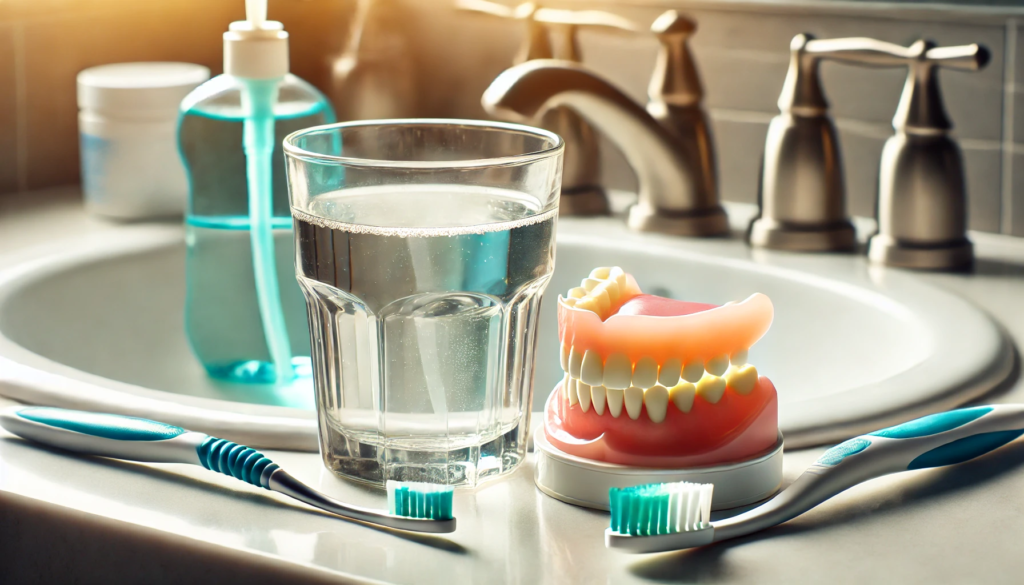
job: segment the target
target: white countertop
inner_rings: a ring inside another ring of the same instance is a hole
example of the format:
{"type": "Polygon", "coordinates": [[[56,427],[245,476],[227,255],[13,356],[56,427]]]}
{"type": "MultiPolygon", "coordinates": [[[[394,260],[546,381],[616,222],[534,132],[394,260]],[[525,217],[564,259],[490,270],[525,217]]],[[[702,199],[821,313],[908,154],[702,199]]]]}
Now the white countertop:
{"type": "MultiPolygon", "coordinates": [[[[460,529],[447,538],[408,535],[344,522],[285,498],[194,466],[150,465],[72,456],[26,443],[0,431],[0,582],[69,581],[173,582],[287,582],[492,583],[624,583],[698,581],[718,583],[1019,582],[1024,571],[1024,557],[1017,552],[1024,537],[1024,442],[1017,442],[984,457],[952,468],[909,472],[859,485],[783,526],[747,538],[681,553],[635,558],[604,549],[602,541],[608,515],[567,505],[542,495],[532,482],[532,459],[510,477],[472,492],[457,491],[454,503],[460,529]]],[[[973,300],[1003,324],[1019,347],[1024,340],[1024,242],[974,233],[980,262],[974,275],[928,275],[923,277],[973,300]]],[[[61,245],[76,234],[118,228],[83,215],[74,190],[61,190],[43,206],[23,197],[0,202],[0,255],[17,255],[32,245],[61,245]]],[[[384,507],[385,496],[342,482],[323,469],[317,454],[265,451],[269,457],[312,486],[351,503],[384,507]]],[[[792,480],[824,450],[812,449],[785,453],[786,482],[792,480]]],[[[1024,402],[1024,384],[1015,378],[1011,386],[981,402],[1024,402]]]]}

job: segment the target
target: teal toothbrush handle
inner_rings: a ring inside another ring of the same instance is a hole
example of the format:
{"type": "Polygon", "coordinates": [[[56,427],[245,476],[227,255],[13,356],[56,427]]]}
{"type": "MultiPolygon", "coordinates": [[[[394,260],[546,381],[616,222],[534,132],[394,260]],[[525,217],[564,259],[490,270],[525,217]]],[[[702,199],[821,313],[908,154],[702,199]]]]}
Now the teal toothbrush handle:
{"type": "Polygon", "coordinates": [[[1024,405],[993,405],[968,408],[930,415],[899,425],[850,439],[828,450],[788,488],[770,501],[748,512],[714,523],[714,541],[738,537],[784,522],[797,516],[852,486],[877,477],[903,471],[951,465],[967,461],[996,449],[1024,434],[1024,405]]]}
{"type": "Polygon", "coordinates": [[[46,407],[13,407],[0,412],[0,426],[12,433],[35,442],[81,453],[134,461],[195,464],[231,476],[256,486],[269,489],[269,476],[279,467],[257,451],[244,446],[172,425],[141,418],[46,407]]]}

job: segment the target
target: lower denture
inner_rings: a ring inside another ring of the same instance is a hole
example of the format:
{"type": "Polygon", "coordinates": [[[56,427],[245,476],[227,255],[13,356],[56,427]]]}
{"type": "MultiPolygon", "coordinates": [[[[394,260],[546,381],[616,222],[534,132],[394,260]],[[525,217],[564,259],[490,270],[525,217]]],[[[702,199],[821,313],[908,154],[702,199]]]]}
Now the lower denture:
{"type": "Polygon", "coordinates": [[[777,396],[774,386],[767,378],[761,377],[750,394],[743,396],[728,387],[717,403],[713,404],[684,391],[671,398],[662,422],[651,421],[645,404],[635,421],[628,415],[623,404],[624,391],[607,391],[605,414],[600,415],[592,408],[587,412],[558,398],[559,392],[554,393],[545,410],[545,433],[550,443],[564,452],[589,459],[631,466],[674,468],[713,465],[741,461],[763,453],[772,447],[777,439],[777,396]],[[687,413],[678,407],[680,397],[689,400],[690,408],[687,413]],[[617,408],[620,416],[612,416],[617,408]]]}

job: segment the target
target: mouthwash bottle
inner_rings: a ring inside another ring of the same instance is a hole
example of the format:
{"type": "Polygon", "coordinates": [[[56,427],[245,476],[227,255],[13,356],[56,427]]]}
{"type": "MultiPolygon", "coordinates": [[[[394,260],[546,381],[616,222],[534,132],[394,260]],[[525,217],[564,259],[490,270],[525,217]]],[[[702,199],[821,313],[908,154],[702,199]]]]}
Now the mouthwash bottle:
{"type": "Polygon", "coordinates": [[[189,180],[189,197],[185,220],[187,252],[186,275],[185,330],[193,351],[212,377],[228,381],[259,384],[286,382],[309,367],[310,345],[304,300],[295,278],[292,226],[282,146],[283,137],[299,129],[334,122],[334,114],[326,98],[311,85],[288,72],[287,35],[279,23],[265,20],[266,1],[248,1],[248,21],[234,22],[225,36],[225,73],[199,86],[182,101],[179,123],[179,146],[189,180]],[[256,229],[267,236],[262,246],[253,231],[253,211],[254,176],[261,182],[266,201],[256,229]],[[277,333],[259,298],[275,280],[279,305],[277,333]],[[253,128],[261,128],[266,158],[260,159],[252,153],[253,128]],[[290,360],[293,371],[285,372],[274,364],[290,360]],[[254,101],[253,87],[270,88],[254,101]],[[275,337],[288,347],[274,349],[271,338],[275,337]],[[254,245],[265,255],[255,255],[254,245]]]}

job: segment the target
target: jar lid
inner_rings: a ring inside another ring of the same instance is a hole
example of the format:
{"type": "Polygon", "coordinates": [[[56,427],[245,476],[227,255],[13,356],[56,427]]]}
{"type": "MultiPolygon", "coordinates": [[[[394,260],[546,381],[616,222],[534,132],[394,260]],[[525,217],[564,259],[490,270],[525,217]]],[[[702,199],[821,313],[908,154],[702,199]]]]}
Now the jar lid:
{"type": "Polygon", "coordinates": [[[171,62],[139,62],[103,65],[82,70],[77,76],[78,104],[81,109],[104,111],[116,114],[176,115],[181,100],[198,85],[209,79],[210,71],[207,67],[195,64],[171,62]]]}

